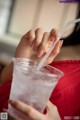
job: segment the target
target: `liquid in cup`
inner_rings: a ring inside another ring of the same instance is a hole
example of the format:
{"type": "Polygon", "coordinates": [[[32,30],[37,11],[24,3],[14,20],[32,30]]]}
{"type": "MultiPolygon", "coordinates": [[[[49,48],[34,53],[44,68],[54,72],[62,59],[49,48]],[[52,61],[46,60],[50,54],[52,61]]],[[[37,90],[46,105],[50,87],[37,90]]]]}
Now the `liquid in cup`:
{"type": "MultiPolygon", "coordinates": [[[[13,74],[13,78],[12,82],[10,95],[10,99],[17,100],[19,100],[23,102],[32,106],[38,110],[42,113],[44,110],[46,106],[46,104],[51,95],[51,94],[57,83],[59,79],[63,76],[63,72],[55,68],[48,65],[42,68],[41,69],[40,71],[36,71],[35,69],[36,63],[35,65],[33,61],[29,59],[19,58],[14,58],[13,61],[14,65],[13,74]]],[[[22,120],[24,119],[29,120],[26,116],[21,113],[13,108],[9,105],[8,108],[8,112],[9,110],[10,114],[14,115],[19,119],[17,120],[22,120]]]]}

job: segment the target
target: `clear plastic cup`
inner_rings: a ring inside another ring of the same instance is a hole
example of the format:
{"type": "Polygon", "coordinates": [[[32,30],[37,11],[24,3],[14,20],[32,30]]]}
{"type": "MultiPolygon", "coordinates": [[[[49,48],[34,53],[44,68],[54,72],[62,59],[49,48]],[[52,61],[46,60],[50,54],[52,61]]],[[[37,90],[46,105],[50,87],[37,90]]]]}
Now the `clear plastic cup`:
{"type": "MultiPolygon", "coordinates": [[[[10,99],[17,100],[19,100],[34,107],[34,108],[38,110],[42,113],[44,110],[46,106],[46,104],[50,97],[52,92],[53,91],[55,87],[58,82],[59,79],[63,76],[63,72],[55,68],[50,66],[51,65],[48,65],[40,69],[39,71],[35,70],[36,65],[33,60],[22,58],[14,58],[13,61],[14,66],[13,73],[13,78],[12,82],[10,95],[10,99]]],[[[25,119],[27,120],[27,117],[20,112],[16,110],[9,105],[8,109],[11,114],[16,116],[19,119],[23,119],[21,120],[25,119]]]]}

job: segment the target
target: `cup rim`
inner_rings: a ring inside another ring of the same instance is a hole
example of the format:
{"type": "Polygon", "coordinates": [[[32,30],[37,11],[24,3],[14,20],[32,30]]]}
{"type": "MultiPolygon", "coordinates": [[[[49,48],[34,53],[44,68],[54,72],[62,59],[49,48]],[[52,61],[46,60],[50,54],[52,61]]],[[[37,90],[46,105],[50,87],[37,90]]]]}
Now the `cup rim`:
{"type": "MultiPolygon", "coordinates": [[[[47,67],[51,67],[49,68],[56,70],[58,73],[59,71],[59,74],[51,73],[45,72],[45,73],[40,70],[42,69],[39,70],[39,74],[43,75],[47,73],[48,73],[48,76],[51,77],[59,77],[60,78],[64,76],[64,73],[60,70],[59,69],[54,67],[50,65],[45,65],[41,68],[47,67]]],[[[34,64],[35,66],[34,68],[33,66],[33,70],[35,70],[38,74],[38,70],[37,72],[35,68],[36,67],[36,62],[35,64],[34,61],[34,60],[27,58],[12,58],[12,62],[14,62],[16,60],[22,60],[26,61],[24,60],[33,62],[34,64]]]]}

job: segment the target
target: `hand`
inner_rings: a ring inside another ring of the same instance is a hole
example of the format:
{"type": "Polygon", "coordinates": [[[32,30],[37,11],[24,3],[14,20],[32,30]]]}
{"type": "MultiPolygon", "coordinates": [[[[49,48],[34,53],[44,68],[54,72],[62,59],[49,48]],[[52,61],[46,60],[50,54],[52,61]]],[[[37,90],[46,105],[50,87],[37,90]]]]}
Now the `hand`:
{"type": "MultiPolygon", "coordinates": [[[[26,115],[26,118],[27,116],[29,120],[61,120],[60,117],[59,113],[58,112],[57,107],[54,105],[49,101],[48,102],[46,107],[47,113],[45,114],[43,114],[38,111],[29,105],[26,104],[20,101],[16,101],[10,100],[9,102],[11,106],[18,110],[19,111],[26,115]]],[[[17,119],[9,115],[9,119],[11,120],[15,120],[17,119]]]]}
{"type": "MultiPolygon", "coordinates": [[[[45,31],[41,28],[36,29],[35,31],[33,30],[31,30],[24,35],[21,40],[16,50],[15,57],[24,58],[28,58],[32,59],[36,61],[40,60],[40,58],[41,58],[46,54],[48,50],[51,46],[54,41],[59,35],[60,34],[56,29],[52,29],[50,33],[48,32],[43,32],[45,31]]],[[[1,75],[0,81],[1,83],[2,84],[8,81],[12,80],[13,67],[13,63],[11,61],[11,65],[10,63],[7,67],[6,66],[1,75]]],[[[60,49],[62,45],[63,41],[61,40],[59,41],[58,42],[48,58],[45,62],[45,64],[50,64],[58,54],[60,51],[60,49]]]]}
{"type": "MultiPolygon", "coordinates": [[[[44,56],[47,52],[48,50],[51,46],[54,41],[60,34],[56,29],[52,29],[50,33],[48,32],[43,32],[45,31],[41,28],[36,29],[35,31],[33,30],[31,30],[24,35],[21,40],[16,50],[15,56],[18,57],[28,58],[37,60],[44,56]]],[[[46,63],[47,64],[51,63],[58,54],[62,45],[62,42],[64,42],[60,40],[57,44],[47,60],[46,63]]]]}

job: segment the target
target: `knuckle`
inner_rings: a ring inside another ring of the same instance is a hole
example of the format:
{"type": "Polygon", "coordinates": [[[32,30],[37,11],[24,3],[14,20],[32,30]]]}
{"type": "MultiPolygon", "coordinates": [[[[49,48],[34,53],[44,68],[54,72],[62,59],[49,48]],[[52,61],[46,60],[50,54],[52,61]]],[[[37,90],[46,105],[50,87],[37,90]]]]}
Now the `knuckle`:
{"type": "Polygon", "coordinates": [[[21,37],[21,40],[27,39],[28,35],[27,37],[27,33],[25,34],[21,37]]]}
{"type": "Polygon", "coordinates": [[[44,30],[44,29],[40,27],[38,28],[37,28],[35,32],[37,33],[38,32],[42,32],[43,34],[44,30]]]}
{"type": "Polygon", "coordinates": [[[54,36],[56,39],[60,34],[59,30],[54,28],[54,29],[51,30],[51,32],[54,36]]]}
{"type": "Polygon", "coordinates": [[[43,44],[41,47],[41,50],[43,50],[43,52],[47,52],[47,50],[45,46],[43,44]]]}
{"type": "Polygon", "coordinates": [[[44,38],[46,36],[49,36],[49,32],[45,32],[44,34],[44,38]]]}
{"type": "Polygon", "coordinates": [[[29,38],[30,41],[33,41],[34,40],[34,36],[30,35],[29,38]]]}
{"type": "Polygon", "coordinates": [[[36,39],[34,43],[36,45],[34,46],[39,46],[41,42],[40,41],[36,39]]]}
{"type": "Polygon", "coordinates": [[[32,112],[33,114],[33,109],[30,107],[29,106],[27,113],[25,113],[29,116],[31,116],[32,112]]]}
{"type": "Polygon", "coordinates": [[[43,42],[41,45],[41,49],[45,50],[45,44],[43,42]]]}
{"type": "Polygon", "coordinates": [[[25,39],[25,35],[24,34],[21,38],[21,40],[25,39]]]}
{"type": "Polygon", "coordinates": [[[31,40],[35,39],[35,33],[34,35],[32,30],[30,31],[29,32],[29,39],[31,40]]]}

